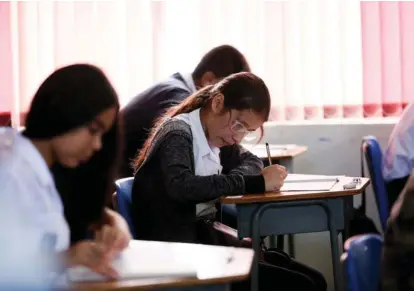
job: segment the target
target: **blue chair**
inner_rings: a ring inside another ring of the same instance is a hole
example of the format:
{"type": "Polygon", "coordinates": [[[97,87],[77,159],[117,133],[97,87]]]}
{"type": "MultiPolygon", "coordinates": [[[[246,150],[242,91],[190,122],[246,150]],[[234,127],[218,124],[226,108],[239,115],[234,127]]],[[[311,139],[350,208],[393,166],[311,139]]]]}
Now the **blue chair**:
{"type": "MultiPolygon", "coordinates": [[[[389,214],[389,206],[388,197],[386,189],[384,180],[382,174],[382,161],[383,157],[381,149],[379,144],[377,140],[374,136],[367,136],[363,138],[361,150],[365,157],[366,162],[368,167],[369,173],[375,196],[375,199],[377,207],[382,228],[383,231],[385,231],[389,214]]],[[[365,204],[365,194],[364,192],[363,200],[363,204],[365,204]]],[[[361,160],[361,167],[363,173],[363,164],[361,160]]]]}
{"type": "Polygon", "coordinates": [[[132,199],[131,195],[133,182],[134,178],[132,176],[127,178],[120,179],[115,181],[116,191],[116,206],[117,210],[124,218],[127,222],[129,226],[131,233],[134,238],[136,237],[134,231],[131,206],[132,204],[132,199]]]}
{"type": "Polygon", "coordinates": [[[342,256],[342,262],[345,266],[348,288],[349,291],[378,291],[379,289],[381,272],[381,256],[383,241],[381,236],[374,234],[367,234],[365,235],[359,235],[349,238],[345,243],[345,252],[342,256]]]}

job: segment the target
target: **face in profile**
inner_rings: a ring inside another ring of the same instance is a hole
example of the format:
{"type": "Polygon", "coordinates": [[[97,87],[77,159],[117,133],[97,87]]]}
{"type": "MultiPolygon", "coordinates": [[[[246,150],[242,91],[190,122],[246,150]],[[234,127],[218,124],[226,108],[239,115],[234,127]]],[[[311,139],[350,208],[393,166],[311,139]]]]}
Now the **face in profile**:
{"type": "Polygon", "coordinates": [[[207,129],[209,142],[213,145],[220,148],[221,147],[241,143],[244,138],[249,135],[253,135],[256,130],[264,124],[264,117],[260,114],[251,110],[242,110],[228,109],[224,108],[224,96],[221,94],[217,94],[213,99],[211,104],[212,108],[211,112],[214,115],[210,124],[209,124],[207,129]]]}
{"type": "Polygon", "coordinates": [[[52,147],[53,153],[57,162],[64,166],[72,168],[76,167],[80,164],[88,161],[95,153],[101,149],[102,145],[102,136],[111,128],[115,121],[117,112],[117,108],[113,107],[100,113],[90,123],[57,137],[52,140],[52,147]]]}

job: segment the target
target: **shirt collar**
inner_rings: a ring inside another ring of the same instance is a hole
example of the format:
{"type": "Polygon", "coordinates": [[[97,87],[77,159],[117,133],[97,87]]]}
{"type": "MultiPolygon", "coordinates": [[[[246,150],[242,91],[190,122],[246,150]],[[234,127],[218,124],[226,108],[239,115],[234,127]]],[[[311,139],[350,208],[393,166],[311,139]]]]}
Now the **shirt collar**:
{"type": "Polygon", "coordinates": [[[40,153],[34,145],[29,139],[25,137],[20,134],[19,133],[17,139],[21,139],[20,142],[25,152],[25,157],[33,168],[36,173],[39,180],[44,186],[54,184],[54,180],[52,176],[51,172],[46,162],[40,153]]]}
{"type": "Polygon", "coordinates": [[[182,79],[183,77],[184,82],[186,85],[190,90],[193,93],[197,91],[193,78],[191,73],[181,73],[182,79]]]}
{"type": "Polygon", "coordinates": [[[220,150],[216,147],[209,145],[208,141],[206,137],[201,123],[200,114],[200,109],[197,109],[189,113],[189,121],[193,136],[193,140],[195,140],[198,146],[199,152],[200,155],[205,156],[211,154],[212,154],[217,157],[219,157],[220,150]]]}

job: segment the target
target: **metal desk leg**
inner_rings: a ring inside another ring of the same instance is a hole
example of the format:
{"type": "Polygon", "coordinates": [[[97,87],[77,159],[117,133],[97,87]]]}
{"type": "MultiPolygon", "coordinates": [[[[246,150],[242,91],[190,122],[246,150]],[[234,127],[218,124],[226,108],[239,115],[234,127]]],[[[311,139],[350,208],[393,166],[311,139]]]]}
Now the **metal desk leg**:
{"type": "MultiPolygon", "coordinates": [[[[284,158],[276,162],[285,167],[288,173],[292,173],[294,172],[293,165],[293,158],[284,158]]],[[[288,254],[293,258],[295,258],[294,238],[294,234],[289,234],[288,237],[288,254]]],[[[285,236],[279,235],[277,239],[277,248],[280,249],[284,250],[284,237],[285,236]]]]}
{"type": "Polygon", "coordinates": [[[334,283],[335,291],[340,291],[341,271],[340,258],[339,260],[338,234],[333,220],[331,211],[325,201],[303,201],[299,202],[271,203],[261,205],[256,211],[253,216],[252,223],[252,231],[253,249],[255,253],[252,270],[251,287],[251,291],[259,291],[259,279],[258,260],[260,249],[260,224],[262,215],[269,209],[284,208],[317,205],[322,207],[326,214],[330,236],[332,259],[334,278],[334,283]]]}
{"type": "Polygon", "coordinates": [[[331,252],[333,269],[334,281],[334,285],[335,291],[340,291],[341,289],[341,268],[339,251],[338,240],[338,232],[335,228],[335,227],[334,223],[332,219],[332,214],[329,208],[326,206],[325,210],[327,215],[328,221],[328,225],[330,234],[331,252]]]}

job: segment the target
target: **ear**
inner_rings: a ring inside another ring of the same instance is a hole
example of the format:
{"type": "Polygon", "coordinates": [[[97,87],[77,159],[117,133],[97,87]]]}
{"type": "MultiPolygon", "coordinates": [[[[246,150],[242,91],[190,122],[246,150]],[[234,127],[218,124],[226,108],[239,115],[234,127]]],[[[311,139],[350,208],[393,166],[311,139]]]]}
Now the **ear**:
{"type": "Polygon", "coordinates": [[[217,114],[221,114],[224,108],[224,96],[222,93],[218,93],[212,98],[212,102],[211,104],[213,113],[217,114]]]}
{"type": "Polygon", "coordinates": [[[209,72],[204,73],[200,79],[200,86],[203,87],[214,84],[217,82],[217,78],[215,74],[213,72],[209,71],[209,72]]]}

